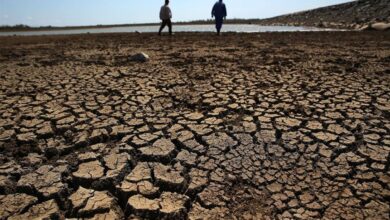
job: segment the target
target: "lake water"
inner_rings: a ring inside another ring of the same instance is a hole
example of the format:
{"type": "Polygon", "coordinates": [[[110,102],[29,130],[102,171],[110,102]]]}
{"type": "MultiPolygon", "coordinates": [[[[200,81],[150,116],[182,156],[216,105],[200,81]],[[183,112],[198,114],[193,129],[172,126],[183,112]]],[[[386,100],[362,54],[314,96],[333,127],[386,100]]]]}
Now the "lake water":
{"type": "MultiPolygon", "coordinates": [[[[72,29],[64,30],[35,31],[4,32],[0,32],[0,36],[10,36],[15,35],[22,36],[45,35],[62,35],[75,34],[98,33],[132,33],[136,32],[145,33],[150,33],[157,32],[160,26],[131,26],[123,27],[101,28],[72,29]]],[[[286,32],[309,31],[330,31],[333,29],[323,29],[312,27],[303,27],[281,26],[265,26],[245,24],[227,24],[223,26],[223,32],[251,33],[268,32],[286,32]]],[[[173,25],[173,32],[215,32],[215,25],[173,25]]],[[[163,31],[167,32],[167,28],[163,31]]]]}

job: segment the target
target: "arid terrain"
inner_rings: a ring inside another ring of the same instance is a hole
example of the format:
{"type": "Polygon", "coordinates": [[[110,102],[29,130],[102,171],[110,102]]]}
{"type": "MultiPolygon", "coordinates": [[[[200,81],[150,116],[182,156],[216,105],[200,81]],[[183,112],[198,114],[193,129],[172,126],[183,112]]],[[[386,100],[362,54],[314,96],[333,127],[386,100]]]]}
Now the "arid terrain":
{"type": "Polygon", "coordinates": [[[389,0],[356,0],[350,2],[301,12],[264,19],[256,23],[264,25],[282,25],[313,26],[348,29],[359,29],[376,22],[383,22],[389,24],[390,22],[390,4],[389,0]]]}
{"type": "Polygon", "coordinates": [[[72,218],[95,219],[338,219],[389,219],[390,203],[390,33],[382,32],[224,34],[221,38],[211,34],[179,33],[172,37],[147,34],[115,34],[32,37],[1,37],[0,43],[0,219],[56,219],[72,218]],[[136,62],[129,58],[140,51],[150,55],[150,62],[136,62]]]}

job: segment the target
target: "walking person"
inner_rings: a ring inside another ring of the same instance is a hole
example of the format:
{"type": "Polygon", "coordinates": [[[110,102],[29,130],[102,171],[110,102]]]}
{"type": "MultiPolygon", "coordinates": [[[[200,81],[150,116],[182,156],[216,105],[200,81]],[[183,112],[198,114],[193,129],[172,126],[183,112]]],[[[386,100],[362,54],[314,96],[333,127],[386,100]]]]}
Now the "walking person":
{"type": "Polygon", "coordinates": [[[161,35],[162,30],[168,25],[169,30],[169,34],[172,35],[172,24],[171,20],[172,16],[171,10],[169,6],[169,0],[165,0],[165,5],[162,6],[160,12],[160,18],[162,21],[161,27],[160,27],[159,31],[159,35],[161,35]]]}
{"type": "Polygon", "coordinates": [[[226,19],[227,13],[226,7],[224,3],[223,4],[223,0],[220,0],[214,4],[212,11],[212,18],[215,17],[216,27],[217,30],[217,34],[220,35],[220,32],[223,24],[223,20],[226,19]]]}

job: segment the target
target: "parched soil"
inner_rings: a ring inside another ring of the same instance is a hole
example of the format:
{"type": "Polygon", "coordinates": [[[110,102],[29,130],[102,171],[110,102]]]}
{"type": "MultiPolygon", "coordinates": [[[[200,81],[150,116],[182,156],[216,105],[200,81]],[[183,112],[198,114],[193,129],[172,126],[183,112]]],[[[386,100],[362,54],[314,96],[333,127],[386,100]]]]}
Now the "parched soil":
{"type": "Polygon", "coordinates": [[[172,37],[147,34],[113,34],[41,37],[1,37],[0,43],[0,219],[43,219],[58,218],[109,219],[389,219],[390,181],[390,33],[326,32],[312,33],[226,34],[220,37],[209,34],[177,34],[172,37]],[[152,57],[149,62],[142,63],[131,60],[129,56],[143,51],[152,57]]]}

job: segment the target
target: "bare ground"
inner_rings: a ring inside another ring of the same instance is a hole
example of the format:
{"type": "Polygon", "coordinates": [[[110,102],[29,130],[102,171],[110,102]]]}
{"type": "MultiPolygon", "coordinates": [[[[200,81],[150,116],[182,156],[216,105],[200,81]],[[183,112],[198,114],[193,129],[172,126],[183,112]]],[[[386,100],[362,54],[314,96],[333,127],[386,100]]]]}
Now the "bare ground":
{"type": "Polygon", "coordinates": [[[229,34],[219,37],[208,34],[178,34],[173,37],[159,37],[148,34],[113,34],[45,37],[0,37],[0,219],[65,218],[110,219],[389,219],[390,179],[389,165],[390,139],[390,33],[337,32],[333,33],[299,33],[229,34]],[[144,63],[131,62],[128,56],[142,51],[150,55],[151,61],[144,63]]]}

